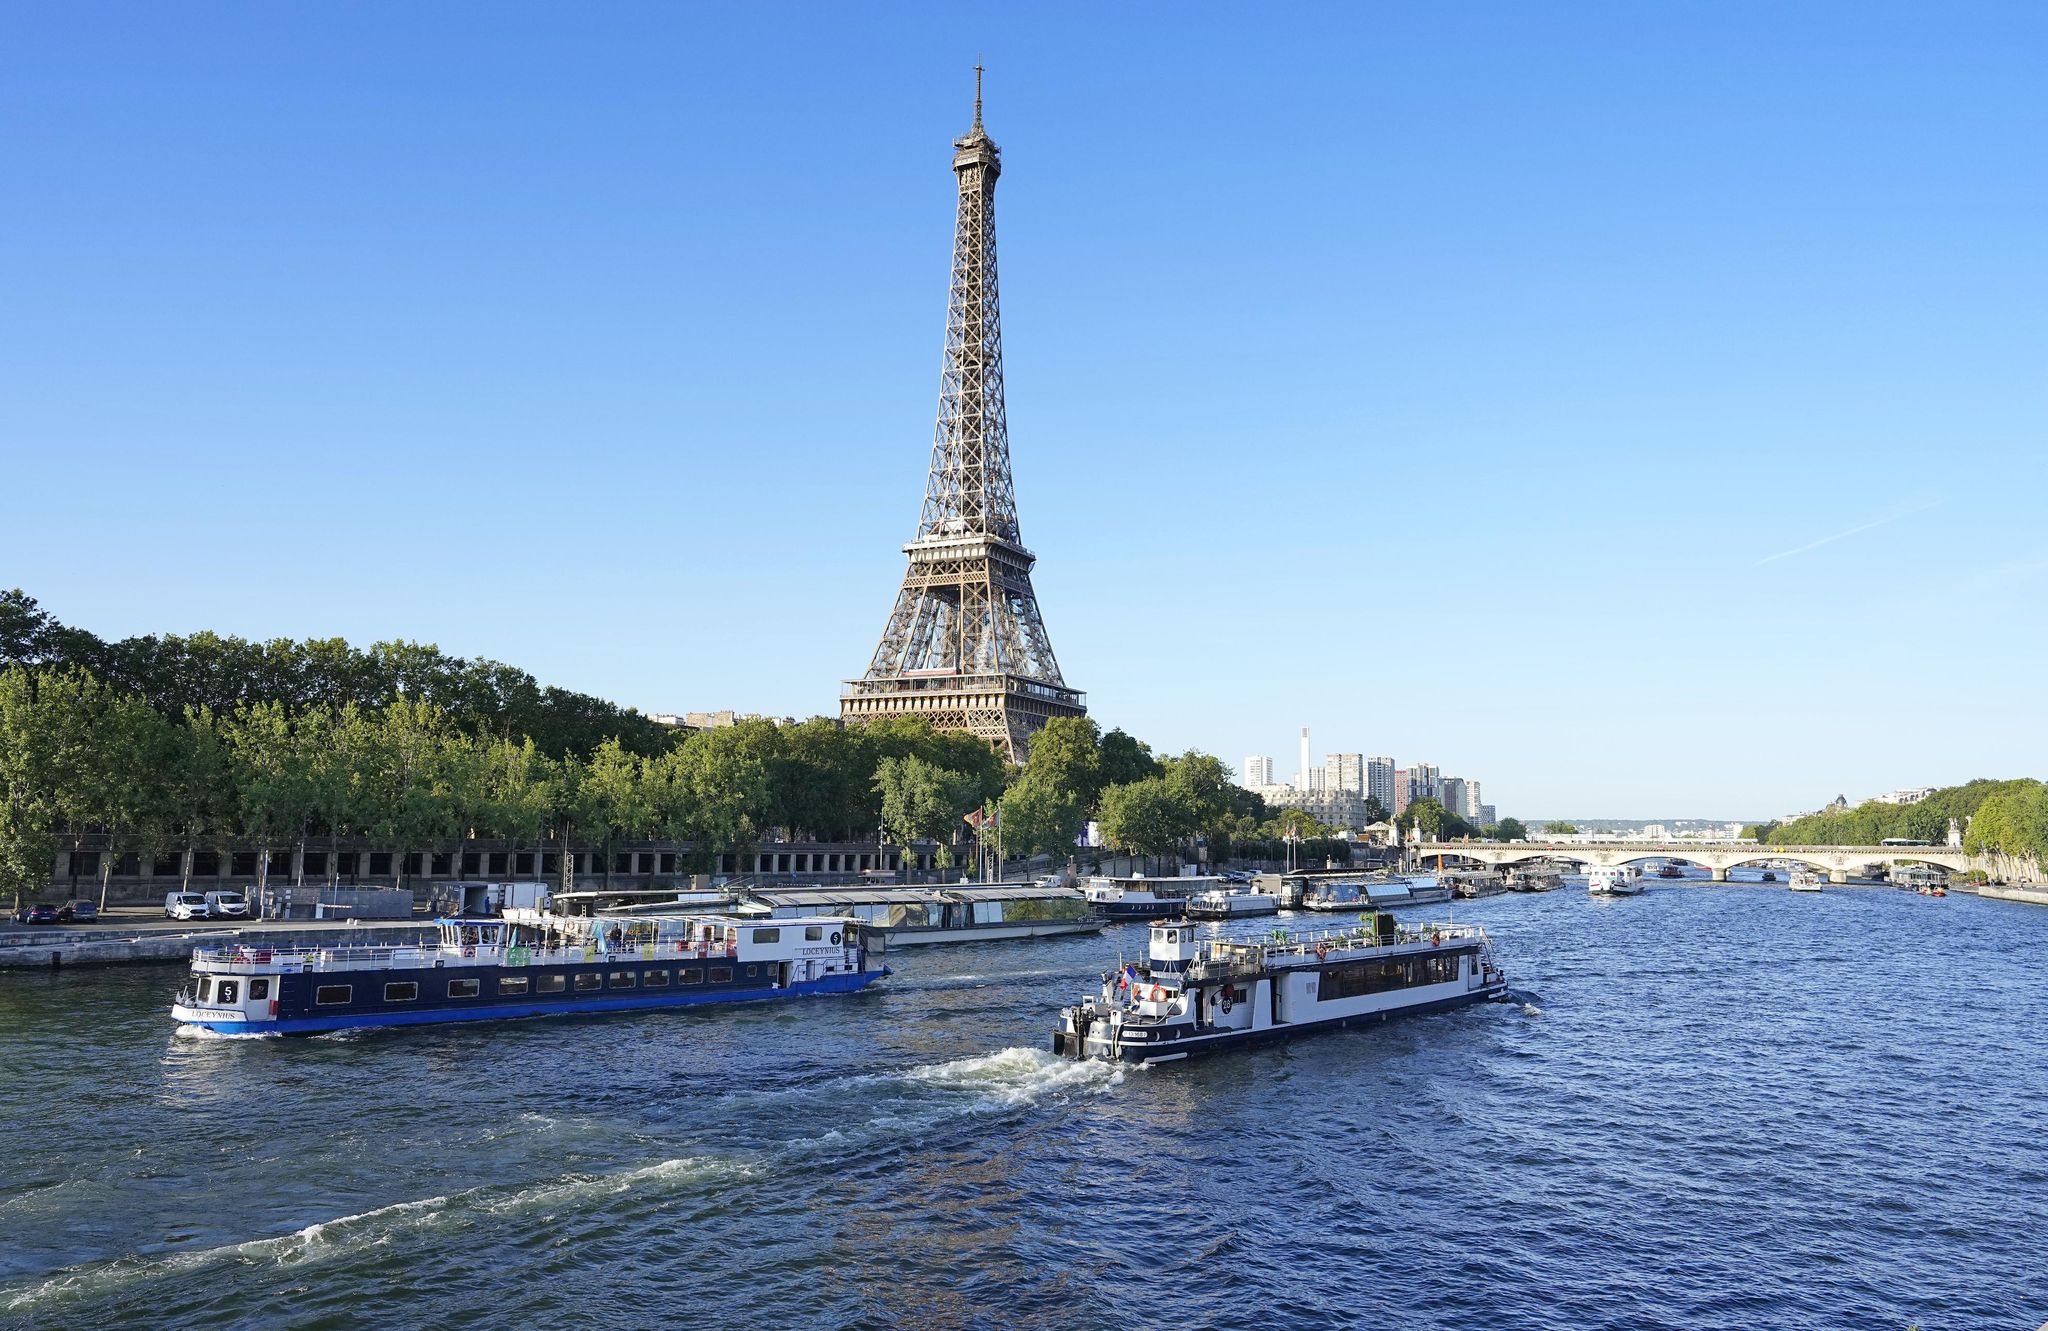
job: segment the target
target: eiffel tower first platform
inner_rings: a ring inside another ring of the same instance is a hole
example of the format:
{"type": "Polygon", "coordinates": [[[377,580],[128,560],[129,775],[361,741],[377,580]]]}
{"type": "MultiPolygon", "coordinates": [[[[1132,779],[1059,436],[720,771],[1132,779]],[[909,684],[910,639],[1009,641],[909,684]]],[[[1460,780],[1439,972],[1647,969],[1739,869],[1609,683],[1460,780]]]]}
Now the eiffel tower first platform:
{"type": "Polygon", "coordinates": [[[982,129],[980,70],[977,66],[974,124],[954,145],[958,203],[942,384],[927,487],[916,537],[904,547],[909,566],[882,638],[863,677],[846,682],[841,701],[842,720],[855,723],[904,714],[924,716],[940,729],[967,730],[988,740],[1014,762],[1026,758],[1031,737],[1053,717],[1085,715],[1085,696],[1062,681],[1029,577],[1035,558],[1021,543],[1007,439],[994,224],[994,189],[1001,170],[1000,150],[982,129]]]}

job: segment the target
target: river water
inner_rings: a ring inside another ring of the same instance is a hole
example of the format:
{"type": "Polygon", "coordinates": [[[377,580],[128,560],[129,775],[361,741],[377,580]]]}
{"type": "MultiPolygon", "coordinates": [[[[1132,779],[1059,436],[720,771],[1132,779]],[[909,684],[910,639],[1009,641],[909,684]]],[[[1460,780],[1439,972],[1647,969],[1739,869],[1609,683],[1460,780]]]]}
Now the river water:
{"type": "Polygon", "coordinates": [[[164,1010],[180,973],[164,966],[0,977],[0,1325],[274,1327],[643,1326],[1189,1328],[1229,1325],[1502,1328],[2027,1328],[2048,1320],[2048,990],[2042,983],[2048,908],[1867,889],[1798,896],[1780,888],[1653,885],[1640,899],[1594,900],[1575,890],[1464,903],[1454,913],[1491,930],[1521,998],[1146,1071],[1058,1061],[1045,1051],[1055,1011],[1144,937],[1136,926],[1071,940],[901,950],[897,975],[864,995],[795,1003],[281,1040],[174,1037],[164,1010]]]}

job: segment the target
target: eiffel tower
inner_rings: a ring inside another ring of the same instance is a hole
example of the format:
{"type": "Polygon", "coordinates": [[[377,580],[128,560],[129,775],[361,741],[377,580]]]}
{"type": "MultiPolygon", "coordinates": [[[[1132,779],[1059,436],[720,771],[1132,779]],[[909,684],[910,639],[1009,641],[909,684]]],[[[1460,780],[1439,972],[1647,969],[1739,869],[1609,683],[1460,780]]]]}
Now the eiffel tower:
{"type": "Polygon", "coordinates": [[[899,595],[866,673],[842,690],[841,719],[856,723],[901,714],[924,716],[940,729],[969,731],[988,740],[1012,761],[1024,761],[1032,735],[1054,717],[1085,715],[1085,695],[1065,685],[1049,642],[1029,576],[1036,558],[1021,544],[1007,438],[994,226],[994,188],[1001,171],[1000,151],[982,128],[981,69],[978,65],[972,130],[954,142],[958,203],[941,392],[927,487],[916,537],[903,547],[909,562],[899,595]]]}

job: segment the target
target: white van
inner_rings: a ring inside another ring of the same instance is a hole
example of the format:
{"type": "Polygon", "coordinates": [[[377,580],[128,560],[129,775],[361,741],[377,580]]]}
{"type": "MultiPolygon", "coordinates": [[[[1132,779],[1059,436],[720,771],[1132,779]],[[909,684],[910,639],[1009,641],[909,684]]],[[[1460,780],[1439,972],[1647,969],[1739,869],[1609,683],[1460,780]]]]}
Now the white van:
{"type": "Polygon", "coordinates": [[[205,894],[204,901],[212,918],[246,918],[250,913],[249,900],[244,892],[237,890],[210,891],[205,894]]]}
{"type": "Polygon", "coordinates": [[[186,891],[167,893],[164,904],[164,913],[168,918],[185,920],[210,918],[211,911],[207,897],[199,893],[186,891]]]}

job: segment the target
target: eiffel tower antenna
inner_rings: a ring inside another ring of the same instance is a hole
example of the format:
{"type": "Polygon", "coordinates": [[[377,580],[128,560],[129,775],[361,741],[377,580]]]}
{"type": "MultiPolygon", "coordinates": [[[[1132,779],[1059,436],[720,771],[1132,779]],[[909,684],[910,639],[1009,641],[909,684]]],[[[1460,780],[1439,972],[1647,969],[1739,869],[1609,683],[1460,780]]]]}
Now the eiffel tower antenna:
{"type": "Polygon", "coordinates": [[[916,537],[903,547],[909,564],[891,615],[865,674],[842,689],[841,718],[851,723],[904,714],[924,716],[940,729],[969,731],[992,742],[1006,757],[1022,762],[1033,734],[1054,717],[1085,715],[1085,696],[1063,683],[1029,578],[1036,557],[1021,544],[1007,434],[994,225],[994,189],[1001,172],[1001,153],[982,128],[981,65],[977,64],[974,126],[954,143],[958,201],[941,391],[927,484],[916,537]]]}

